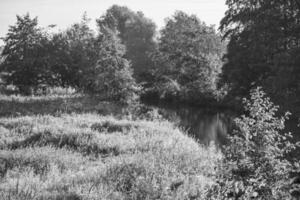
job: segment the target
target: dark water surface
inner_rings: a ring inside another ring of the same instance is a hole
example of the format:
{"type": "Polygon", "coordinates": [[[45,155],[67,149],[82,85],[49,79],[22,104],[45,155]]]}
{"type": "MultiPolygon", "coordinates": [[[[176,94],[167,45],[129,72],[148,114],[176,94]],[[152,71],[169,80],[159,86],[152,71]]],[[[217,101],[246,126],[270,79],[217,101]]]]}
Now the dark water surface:
{"type": "Polygon", "coordinates": [[[157,108],[162,116],[174,123],[190,135],[196,139],[203,144],[209,144],[213,142],[218,145],[222,145],[226,144],[226,136],[228,132],[232,130],[233,120],[236,115],[233,111],[221,109],[214,109],[206,107],[195,107],[184,105],[175,105],[163,103],[159,103],[153,104],[147,103],[145,104],[153,108],[157,108]]]}
{"type": "MultiPolygon", "coordinates": [[[[230,110],[220,109],[208,107],[193,107],[185,105],[180,104],[174,105],[175,104],[159,103],[147,103],[143,102],[149,107],[158,109],[159,113],[164,117],[178,126],[201,143],[204,144],[209,144],[213,142],[218,146],[225,145],[227,144],[226,135],[233,130],[233,122],[234,118],[238,116],[237,112],[230,110]]],[[[293,136],[292,142],[294,143],[300,140],[300,128],[298,127],[299,121],[297,120],[288,120],[285,125],[286,125],[285,132],[291,132],[293,136]]],[[[291,157],[298,158],[300,159],[300,148],[298,148],[291,153],[291,157]]]]}

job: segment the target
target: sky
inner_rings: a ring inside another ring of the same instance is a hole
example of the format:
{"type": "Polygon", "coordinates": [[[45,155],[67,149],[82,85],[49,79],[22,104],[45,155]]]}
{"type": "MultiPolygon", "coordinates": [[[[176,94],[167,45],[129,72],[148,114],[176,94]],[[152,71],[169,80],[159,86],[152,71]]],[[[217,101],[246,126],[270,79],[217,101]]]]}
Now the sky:
{"type": "MultiPolygon", "coordinates": [[[[57,29],[62,30],[74,23],[79,22],[84,12],[87,12],[88,17],[92,19],[90,26],[95,29],[96,28],[95,19],[100,17],[108,8],[114,4],[126,6],[135,11],[142,11],[146,17],[151,18],[157,25],[160,29],[164,24],[166,18],[172,16],[176,10],[181,10],[189,14],[195,14],[204,22],[209,25],[215,24],[217,28],[220,21],[224,15],[225,11],[226,11],[225,0],[147,0],[149,1],[141,0],[0,0],[0,37],[4,37],[8,31],[9,25],[15,24],[16,20],[16,15],[23,15],[28,12],[33,17],[38,16],[39,25],[43,27],[53,24],[57,24],[57,29]]],[[[4,44],[0,39],[0,45],[4,44]]]]}

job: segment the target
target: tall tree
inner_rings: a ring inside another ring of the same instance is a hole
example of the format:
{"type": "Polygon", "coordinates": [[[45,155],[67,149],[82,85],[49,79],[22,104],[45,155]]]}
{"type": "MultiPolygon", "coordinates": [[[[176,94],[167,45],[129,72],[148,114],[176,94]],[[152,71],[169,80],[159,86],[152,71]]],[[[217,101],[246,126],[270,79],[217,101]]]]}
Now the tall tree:
{"type": "Polygon", "coordinates": [[[0,46],[0,65],[4,60],[4,56],[3,58],[2,54],[4,47],[2,46],[0,46]]]}
{"type": "Polygon", "coordinates": [[[6,84],[13,84],[17,86],[20,90],[22,92],[26,94],[30,93],[31,89],[36,89],[39,85],[44,84],[52,84],[53,80],[50,64],[50,57],[48,53],[49,49],[49,39],[46,33],[42,29],[38,27],[38,18],[31,18],[29,14],[25,14],[27,15],[21,16],[17,15],[17,20],[16,24],[10,27],[8,33],[4,39],[5,45],[3,50],[2,55],[5,59],[1,65],[0,71],[5,74],[5,78],[6,84]]]}
{"type": "MultiPolygon", "coordinates": [[[[0,68],[1,70],[1,65],[4,61],[4,56],[2,56],[2,54],[4,47],[2,46],[0,46],[0,68]]],[[[2,76],[4,75],[0,72],[0,90],[3,84],[4,86],[4,81],[2,76]]]]}
{"type": "Polygon", "coordinates": [[[168,93],[172,96],[179,96],[185,100],[196,101],[202,98],[212,97],[217,88],[218,75],[221,71],[221,57],[224,51],[224,47],[221,41],[221,37],[215,31],[214,27],[205,25],[206,24],[202,22],[194,15],[188,15],[183,12],[176,12],[174,16],[167,20],[166,26],[162,29],[157,51],[153,57],[157,67],[156,75],[158,83],[155,87],[158,89],[163,96],[168,93]]]}
{"type": "Polygon", "coordinates": [[[231,83],[233,95],[247,95],[250,89],[259,85],[265,86],[265,90],[271,94],[277,102],[281,104],[287,100],[294,100],[299,99],[300,83],[299,57],[300,47],[300,8],[298,0],[255,0],[251,1],[243,0],[227,0],[228,9],[224,18],[222,19],[220,29],[224,33],[224,37],[230,40],[226,57],[227,62],[224,66],[223,81],[231,83]]]}
{"type": "Polygon", "coordinates": [[[121,44],[120,40],[113,30],[103,25],[99,26],[100,32],[99,38],[100,44],[99,52],[98,57],[97,64],[92,67],[88,68],[86,79],[86,85],[85,89],[89,92],[94,94],[99,95],[103,98],[123,103],[128,104],[134,103],[138,98],[138,93],[140,89],[132,75],[132,69],[129,61],[124,57],[125,53],[125,46],[121,44]]]}
{"type": "Polygon", "coordinates": [[[59,77],[60,85],[65,86],[69,86],[74,87],[80,89],[84,88],[86,72],[97,63],[98,56],[99,52],[99,42],[93,30],[90,29],[88,25],[90,21],[85,13],[82,18],[81,22],[73,24],[72,26],[65,31],[55,34],[52,39],[53,50],[52,56],[53,60],[52,65],[52,69],[59,77]]]}
{"type": "Polygon", "coordinates": [[[97,21],[99,25],[102,24],[115,31],[120,38],[122,43],[126,46],[126,51],[125,58],[131,61],[134,72],[135,77],[139,79],[140,81],[144,81],[144,74],[148,72],[153,65],[148,55],[148,52],[152,52],[155,46],[154,38],[155,34],[156,26],[152,21],[144,16],[142,12],[135,12],[126,7],[114,5],[107,10],[105,15],[104,15],[99,19],[97,21]]]}

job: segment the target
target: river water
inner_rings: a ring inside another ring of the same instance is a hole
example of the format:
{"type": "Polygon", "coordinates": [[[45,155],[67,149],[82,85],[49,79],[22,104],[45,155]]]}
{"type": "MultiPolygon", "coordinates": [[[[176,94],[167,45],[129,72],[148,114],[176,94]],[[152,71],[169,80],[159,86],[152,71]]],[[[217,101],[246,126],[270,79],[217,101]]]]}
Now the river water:
{"type": "MultiPolygon", "coordinates": [[[[214,109],[207,107],[194,107],[180,104],[174,105],[175,104],[159,103],[156,102],[155,104],[151,103],[144,103],[149,107],[158,109],[159,114],[160,114],[165,118],[174,123],[184,131],[194,138],[200,143],[205,144],[215,143],[218,146],[226,145],[227,143],[226,135],[232,132],[234,123],[233,122],[234,118],[238,116],[237,113],[231,110],[218,109],[214,109]]],[[[288,120],[285,125],[286,125],[285,132],[291,132],[293,136],[292,142],[300,141],[300,136],[299,132],[298,121],[288,120]]],[[[293,157],[298,157],[300,160],[300,148],[296,148],[298,149],[293,153],[293,157]]]]}
{"type": "Polygon", "coordinates": [[[226,136],[228,132],[232,130],[234,116],[235,116],[234,112],[229,110],[219,109],[214,109],[203,107],[195,107],[184,105],[174,105],[163,103],[159,103],[157,104],[146,104],[151,107],[158,109],[159,113],[165,118],[174,123],[183,130],[198,141],[203,144],[209,144],[213,142],[218,145],[222,145],[226,144],[226,136]]]}

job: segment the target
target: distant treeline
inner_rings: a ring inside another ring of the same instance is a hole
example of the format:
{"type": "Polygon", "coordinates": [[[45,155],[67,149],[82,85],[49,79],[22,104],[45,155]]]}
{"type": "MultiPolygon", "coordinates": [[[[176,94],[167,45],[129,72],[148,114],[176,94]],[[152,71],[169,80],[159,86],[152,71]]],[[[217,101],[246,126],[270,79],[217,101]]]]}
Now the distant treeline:
{"type": "Polygon", "coordinates": [[[221,37],[212,26],[207,26],[194,15],[188,15],[182,12],[176,12],[171,18],[167,19],[165,27],[161,30],[159,36],[156,31],[156,26],[153,21],[145,17],[142,12],[135,12],[125,7],[114,5],[105,12],[97,21],[98,31],[92,31],[88,25],[89,20],[85,13],[80,22],[73,25],[67,29],[58,33],[49,33],[52,27],[42,28],[38,27],[38,18],[31,18],[29,14],[22,16],[17,16],[17,21],[15,25],[11,26],[4,40],[5,44],[2,54],[3,61],[1,65],[2,79],[7,85],[11,84],[17,87],[20,93],[30,94],[43,87],[61,86],[66,87],[73,87],[82,91],[101,95],[114,100],[127,100],[136,97],[140,92],[153,95],[160,98],[178,98],[182,100],[196,101],[209,98],[214,100],[219,96],[217,88],[218,77],[221,71],[222,64],[221,59],[226,46],[221,42],[221,37]]]}
{"type": "Polygon", "coordinates": [[[126,100],[136,99],[140,94],[158,98],[203,104],[203,102],[236,102],[240,97],[247,96],[250,90],[261,85],[277,104],[294,111],[300,104],[300,6],[298,0],[259,0],[251,1],[227,0],[228,9],[220,24],[219,32],[212,26],[207,25],[195,16],[179,11],[166,20],[166,24],[158,33],[154,22],[146,17],[140,12],[135,12],[125,7],[115,5],[109,8],[97,21],[98,28],[96,32],[88,27],[89,20],[85,14],[81,21],[58,33],[50,34],[48,30],[52,27],[39,28],[37,18],[31,18],[28,14],[24,16],[17,16],[17,23],[10,27],[9,31],[4,39],[5,45],[2,52],[1,77],[6,85],[11,84],[15,85],[20,92],[29,94],[42,87],[54,86],[73,87],[78,90],[101,95],[106,98],[117,100],[126,100]]]}

